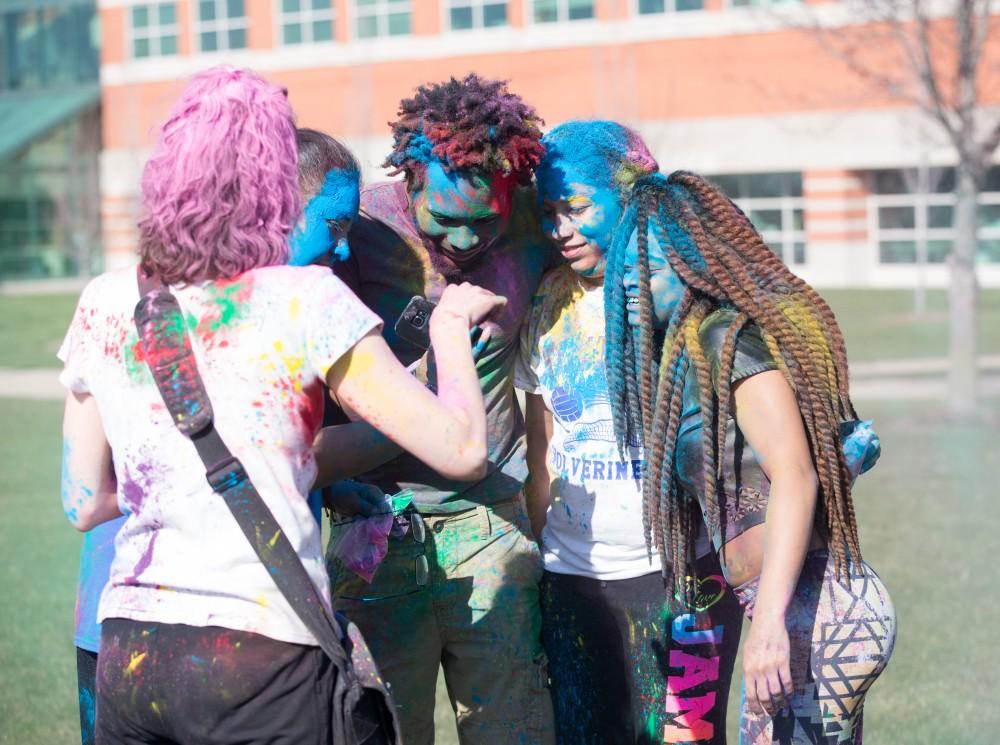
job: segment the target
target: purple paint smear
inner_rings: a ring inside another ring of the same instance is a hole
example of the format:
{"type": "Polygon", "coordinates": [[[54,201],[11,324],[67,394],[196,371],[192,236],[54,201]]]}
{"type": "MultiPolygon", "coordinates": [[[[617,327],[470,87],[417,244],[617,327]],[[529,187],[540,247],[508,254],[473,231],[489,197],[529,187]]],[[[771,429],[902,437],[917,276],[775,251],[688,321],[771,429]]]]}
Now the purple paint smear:
{"type": "Polygon", "coordinates": [[[136,565],[133,571],[133,575],[125,579],[124,585],[139,585],[138,578],[149,566],[152,560],[155,542],[159,534],[158,528],[162,526],[153,526],[156,530],[153,534],[149,542],[145,551],[136,565]]]}

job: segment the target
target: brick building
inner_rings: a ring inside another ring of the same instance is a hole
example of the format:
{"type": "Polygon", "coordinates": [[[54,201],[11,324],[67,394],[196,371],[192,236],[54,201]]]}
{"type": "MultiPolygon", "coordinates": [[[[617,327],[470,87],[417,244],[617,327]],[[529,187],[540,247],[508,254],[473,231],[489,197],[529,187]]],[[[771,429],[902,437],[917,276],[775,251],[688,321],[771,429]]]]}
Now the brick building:
{"type": "MultiPolygon", "coordinates": [[[[225,0],[142,1],[100,0],[102,116],[101,207],[106,267],[133,260],[137,177],[156,131],[187,75],[220,62],[251,67],[286,86],[300,123],[340,136],[360,156],[368,181],[382,177],[379,166],[389,147],[388,126],[399,100],[421,83],[472,72],[504,78],[552,124],[575,117],[607,117],[635,126],[644,136],[664,169],[687,168],[715,177],[747,210],[772,247],[802,276],[819,286],[944,286],[951,240],[953,153],[930,123],[908,107],[860,79],[819,44],[805,24],[816,19],[828,28],[850,27],[850,10],[840,3],[763,5],[754,0],[225,0]]],[[[1000,169],[994,169],[980,209],[980,282],[1000,286],[1000,169]]],[[[1000,104],[1000,79],[982,80],[989,104],[1000,104]]],[[[987,53],[1000,56],[1000,31],[987,41],[987,53]]]]}

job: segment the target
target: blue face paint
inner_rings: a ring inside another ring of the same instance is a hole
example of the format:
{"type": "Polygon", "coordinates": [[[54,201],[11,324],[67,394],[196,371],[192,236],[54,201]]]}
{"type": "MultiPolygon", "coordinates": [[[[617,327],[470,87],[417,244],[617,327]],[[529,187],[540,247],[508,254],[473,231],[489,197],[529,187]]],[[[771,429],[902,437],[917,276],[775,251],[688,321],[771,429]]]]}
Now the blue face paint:
{"type": "Polygon", "coordinates": [[[343,261],[349,257],[347,234],[358,213],[359,205],[359,172],[340,169],[334,169],[328,172],[320,190],[306,205],[303,218],[291,237],[289,265],[302,266],[310,264],[331,250],[336,260],[343,261]]]}
{"type": "Polygon", "coordinates": [[[626,154],[624,141],[620,151],[604,147],[604,123],[624,133],[623,129],[610,123],[592,122],[576,128],[582,129],[579,137],[560,138],[550,143],[551,147],[536,171],[539,201],[541,206],[543,231],[556,244],[573,269],[582,276],[598,278],[603,276],[606,255],[624,211],[625,195],[617,180],[626,154]]]}
{"type": "MultiPolygon", "coordinates": [[[[667,260],[666,254],[650,227],[647,244],[647,249],[650,277],[650,289],[652,301],[653,323],[656,328],[665,328],[669,323],[671,317],[685,290],[685,285],[674,271],[667,260]]],[[[629,325],[636,326],[640,325],[638,249],[637,230],[630,237],[625,253],[623,282],[625,289],[627,314],[629,325]]]]}
{"type": "Polygon", "coordinates": [[[546,236],[558,246],[561,253],[575,271],[583,276],[597,278],[604,275],[605,255],[609,249],[624,209],[621,192],[611,184],[611,171],[598,174],[591,173],[592,169],[579,167],[562,159],[556,159],[537,172],[538,196],[541,204],[542,226],[546,236]]]}

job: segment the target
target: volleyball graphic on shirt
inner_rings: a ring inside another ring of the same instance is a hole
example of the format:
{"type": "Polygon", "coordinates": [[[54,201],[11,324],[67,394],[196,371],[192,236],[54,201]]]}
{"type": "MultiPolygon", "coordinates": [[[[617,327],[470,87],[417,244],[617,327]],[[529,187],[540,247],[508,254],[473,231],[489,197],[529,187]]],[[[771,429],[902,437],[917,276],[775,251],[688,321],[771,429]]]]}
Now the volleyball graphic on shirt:
{"type": "Polygon", "coordinates": [[[583,442],[594,441],[615,444],[613,425],[609,397],[604,393],[597,393],[587,386],[572,390],[562,387],[558,387],[553,390],[551,399],[552,409],[557,419],[566,431],[562,445],[567,452],[574,452],[583,442]]]}

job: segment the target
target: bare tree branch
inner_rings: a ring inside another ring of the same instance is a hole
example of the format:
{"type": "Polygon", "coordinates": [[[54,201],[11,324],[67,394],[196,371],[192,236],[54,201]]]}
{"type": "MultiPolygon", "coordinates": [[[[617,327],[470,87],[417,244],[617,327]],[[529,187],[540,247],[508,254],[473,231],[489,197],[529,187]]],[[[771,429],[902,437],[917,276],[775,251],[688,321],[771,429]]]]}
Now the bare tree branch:
{"type": "Polygon", "coordinates": [[[970,64],[973,70],[977,72],[982,58],[985,42],[989,35],[990,21],[991,0],[980,0],[981,6],[977,12],[974,6],[972,12],[973,34],[970,47],[970,64]]]}
{"type": "Polygon", "coordinates": [[[929,30],[930,21],[923,9],[921,0],[913,0],[913,6],[918,38],[919,58],[913,65],[913,69],[922,83],[929,99],[928,106],[931,110],[932,116],[939,121],[954,140],[955,131],[961,127],[961,116],[958,123],[952,121],[949,115],[948,106],[949,102],[942,93],[934,65],[929,30]]]}
{"type": "Polygon", "coordinates": [[[978,150],[978,157],[975,159],[981,172],[980,177],[985,176],[991,166],[994,153],[1000,145],[1000,119],[994,123],[989,133],[980,144],[978,150]]]}

